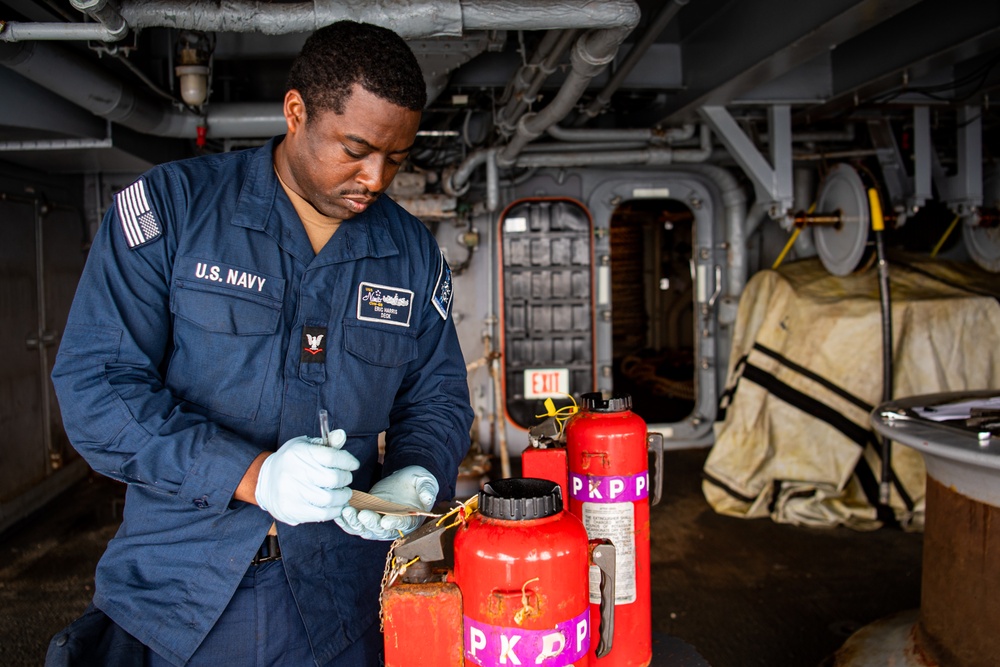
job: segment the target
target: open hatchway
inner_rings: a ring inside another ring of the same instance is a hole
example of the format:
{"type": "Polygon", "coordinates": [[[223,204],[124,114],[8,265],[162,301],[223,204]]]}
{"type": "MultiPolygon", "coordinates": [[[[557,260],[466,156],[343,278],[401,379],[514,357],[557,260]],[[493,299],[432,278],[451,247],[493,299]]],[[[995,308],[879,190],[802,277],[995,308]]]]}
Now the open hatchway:
{"type": "Polygon", "coordinates": [[[504,404],[516,449],[516,430],[525,430],[546,413],[545,401],[551,398],[559,408],[586,391],[631,393],[635,411],[677,448],[710,444],[720,389],[725,380],[734,301],[726,291],[733,255],[727,234],[727,216],[743,205],[722,197],[730,182],[718,179],[718,169],[695,165],[660,171],[580,170],[559,178],[543,171],[519,186],[520,197],[498,216],[498,281],[504,404]]]}
{"type": "Polygon", "coordinates": [[[684,202],[671,199],[626,200],[613,211],[610,226],[610,242],[612,337],[612,371],[615,390],[632,395],[634,410],[648,422],[679,422],[693,411],[695,395],[694,323],[694,278],[692,274],[693,214],[684,202]]]}
{"type": "Polygon", "coordinates": [[[595,331],[599,391],[631,393],[635,410],[648,423],[650,431],[662,433],[671,448],[711,445],[713,424],[727,367],[738,286],[732,285],[745,259],[730,235],[741,215],[746,201],[733,195],[739,187],[719,169],[707,165],[684,165],[656,171],[593,171],[582,174],[581,186],[594,221],[595,331]]]}

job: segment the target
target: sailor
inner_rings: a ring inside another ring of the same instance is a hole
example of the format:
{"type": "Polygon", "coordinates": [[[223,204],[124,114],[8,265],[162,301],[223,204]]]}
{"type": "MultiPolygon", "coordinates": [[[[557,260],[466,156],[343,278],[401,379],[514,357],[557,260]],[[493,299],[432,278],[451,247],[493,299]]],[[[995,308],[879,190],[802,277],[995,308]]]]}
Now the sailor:
{"type": "Polygon", "coordinates": [[[468,449],[472,417],[464,362],[451,316],[451,271],[428,228],[383,194],[412,148],[427,95],[421,71],[406,42],[386,28],[341,21],[314,32],[291,67],[283,107],[288,132],[259,148],[158,165],[116,195],[96,235],[70,314],[52,375],[67,434],[94,470],[127,484],[124,520],[97,567],[93,605],[75,626],[95,627],[94,617],[106,619],[97,639],[65,630],[49,646],[52,665],[105,650],[106,665],[125,655],[145,665],[378,665],[382,643],[378,615],[380,581],[390,540],[416,528],[419,519],[357,510],[348,505],[352,488],[424,510],[453,495],[458,465],[468,449]],[[335,431],[320,441],[318,413],[325,408],[335,431]]]}

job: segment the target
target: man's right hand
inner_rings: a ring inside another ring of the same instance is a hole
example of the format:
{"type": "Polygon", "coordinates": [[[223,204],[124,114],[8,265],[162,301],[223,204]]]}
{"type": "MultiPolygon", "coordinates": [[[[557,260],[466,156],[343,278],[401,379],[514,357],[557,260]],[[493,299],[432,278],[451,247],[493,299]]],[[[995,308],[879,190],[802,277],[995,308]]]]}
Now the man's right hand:
{"type": "MultiPolygon", "coordinates": [[[[290,525],[302,523],[327,521],[339,516],[351,497],[351,489],[346,488],[352,481],[351,471],[357,470],[360,464],[352,454],[341,449],[322,445],[319,439],[300,436],[287,441],[274,453],[265,458],[261,466],[255,493],[255,502],[275,519],[290,525]]],[[[335,431],[332,435],[341,436],[342,432],[335,431]]]]}

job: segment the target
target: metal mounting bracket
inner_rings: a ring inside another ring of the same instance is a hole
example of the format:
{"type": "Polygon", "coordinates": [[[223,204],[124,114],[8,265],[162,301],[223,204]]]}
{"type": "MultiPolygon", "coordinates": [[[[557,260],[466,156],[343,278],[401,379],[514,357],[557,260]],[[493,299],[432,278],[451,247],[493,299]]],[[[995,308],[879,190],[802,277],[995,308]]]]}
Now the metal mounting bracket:
{"type": "Polygon", "coordinates": [[[871,119],[868,123],[869,131],[883,175],[893,210],[898,214],[897,226],[901,225],[906,216],[916,213],[933,196],[931,175],[932,149],[930,132],[929,109],[924,106],[913,108],[913,151],[914,173],[912,177],[908,175],[904,166],[904,159],[893,134],[889,120],[885,118],[871,119]]]}
{"type": "Polygon", "coordinates": [[[772,219],[783,219],[793,206],[792,152],[790,107],[786,105],[771,105],[768,110],[768,120],[770,140],[770,162],[762,154],[724,106],[701,106],[698,112],[721,140],[733,157],[753,183],[758,202],[767,202],[768,213],[772,219]]]}
{"type": "Polygon", "coordinates": [[[982,144],[982,116],[980,106],[963,106],[957,110],[957,173],[953,176],[947,176],[935,151],[931,151],[933,162],[933,181],[941,197],[955,214],[961,216],[972,216],[982,204],[983,197],[982,144]]]}

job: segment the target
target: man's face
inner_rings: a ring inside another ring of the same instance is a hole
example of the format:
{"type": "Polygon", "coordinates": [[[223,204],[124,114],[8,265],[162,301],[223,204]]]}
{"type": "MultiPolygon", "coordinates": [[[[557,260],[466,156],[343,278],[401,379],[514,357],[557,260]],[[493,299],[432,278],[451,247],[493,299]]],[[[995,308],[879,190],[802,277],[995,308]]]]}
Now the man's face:
{"type": "Polygon", "coordinates": [[[332,111],[320,111],[307,117],[307,111],[297,91],[289,91],[285,100],[285,111],[289,132],[279,147],[284,159],[278,159],[278,167],[287,184],[322,214],[338,220],[346,220],[362,212],[388,187],[412,146],[420,121],[420,112],[397,106],[373,94],[356,84],[345,105],[344,113],[339,115],[332,111]],[[282,161],[287,165],[287,173],[282,169],[282,161]]]}

